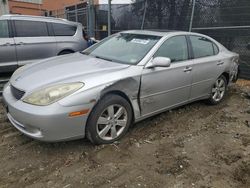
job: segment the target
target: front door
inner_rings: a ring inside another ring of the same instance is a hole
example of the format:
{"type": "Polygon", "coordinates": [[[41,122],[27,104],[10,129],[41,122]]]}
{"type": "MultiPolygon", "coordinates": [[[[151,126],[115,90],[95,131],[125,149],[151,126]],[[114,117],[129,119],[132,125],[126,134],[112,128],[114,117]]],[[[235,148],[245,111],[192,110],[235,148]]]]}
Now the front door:
{"type": "MultiPolygon", "coordinates": [[[[13,38],[11,38],[7,20],[0,20],[0,68],[0,73],[3,68],[1,68],[2,67],[9,68],[13,69],[17,67],[16,50],[15,44],[13,38]]],[[[5,71],[7,70],[2,70],[5,71]]]]}
{"type": "Polygon", "coordinates": [[[185,36],[176,36],[166,40],[163,44],[158,50],[155,54],[153,58],[158,57],[167,57],[171,59],[171,63],[170,67],[165,67],[145,68],[142,75],[141,87],[141,91],[140,96],[142,116],[145,116],[165,110],[169,108],[183,104],[189,101],[191,87],[192,81],[192,63],[193,61],[189,59],[189,55],[188,50],[187,41],[185,36]]]}

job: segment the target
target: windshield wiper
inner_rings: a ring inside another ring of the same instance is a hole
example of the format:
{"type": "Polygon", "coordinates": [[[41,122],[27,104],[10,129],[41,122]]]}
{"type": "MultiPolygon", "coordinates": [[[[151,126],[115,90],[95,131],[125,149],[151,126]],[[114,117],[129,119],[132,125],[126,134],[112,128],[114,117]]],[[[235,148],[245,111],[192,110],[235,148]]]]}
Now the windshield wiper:
{"type": "Polygon", "coordinates": [[[110,59],[103,57],[97,56],[93,56],[96,58],[108,61],[113,62],[113,61],[114,60],[110,59]]]}
{"type": "Polygon", "coordinates": [[[89,55],[89,52],[87,52],[81,51],[80,53],[85,55],[89,55]]]}
{"type": "Polygon", "coordinates": [[[85,52],[83,51],[79,53],[86,55],[89,55],[96,58],[108,61],[113,62],[113,61],[114,60],[110,59],[104,57],[98,56],[93,55],[88,52],[85,52]]]}

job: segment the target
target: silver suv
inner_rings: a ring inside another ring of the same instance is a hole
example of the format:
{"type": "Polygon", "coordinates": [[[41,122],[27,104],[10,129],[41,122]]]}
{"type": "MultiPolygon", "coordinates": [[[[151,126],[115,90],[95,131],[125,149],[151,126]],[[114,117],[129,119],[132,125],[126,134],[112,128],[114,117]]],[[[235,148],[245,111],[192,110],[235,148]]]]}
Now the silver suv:
{"type": "Polygon", "coordinates": [[[84,50],[87,46],[87,42],[84,38],[84,33],[82,25],[78,23],[72,22],[62,19],[43,17],[34,16],[14,15],[5,15],[0,17],[0,72],[7,72],[15,70],[19,66],[30,63],[36,62],[42,59],[54,56],[66,54],[84,50]]]}

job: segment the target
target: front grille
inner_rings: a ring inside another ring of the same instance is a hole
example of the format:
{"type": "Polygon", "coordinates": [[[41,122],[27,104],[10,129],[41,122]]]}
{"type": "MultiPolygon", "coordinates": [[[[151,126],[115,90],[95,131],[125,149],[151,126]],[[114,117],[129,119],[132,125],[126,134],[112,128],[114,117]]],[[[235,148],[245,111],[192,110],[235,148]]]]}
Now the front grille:
{"type": "Polygon", "coordinates": [[[24,96],[25,92],[18,89],[11,85],[11,92],[14,97],[18,100],[19,100],[24,96]]]}

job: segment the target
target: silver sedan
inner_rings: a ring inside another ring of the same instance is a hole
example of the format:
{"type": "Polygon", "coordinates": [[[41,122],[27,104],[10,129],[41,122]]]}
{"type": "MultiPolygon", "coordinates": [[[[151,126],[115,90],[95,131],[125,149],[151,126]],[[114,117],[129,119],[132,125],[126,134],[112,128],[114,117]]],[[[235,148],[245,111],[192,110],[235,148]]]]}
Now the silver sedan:
{"type": "Polygon", "coordinates": [[[237,79],[239,55],[229,51],[219,43],[210,37],[195,33],[181,32],[125,31],[107,38],[83,52],[59,57],[51,58],[35,64],[27,65],[17,70],[5,87],[3,95],[8,117],[13,126],[26,135],[35,139],[51,142],[75,139],[86,137],[95,144],[108,144],[118,140],[126,133],[130,125],[149,117],[162,112],[194,101],[206,99],[210,104],[217,104],[222,101],[226,93],[228,84],[237,79]]]}

